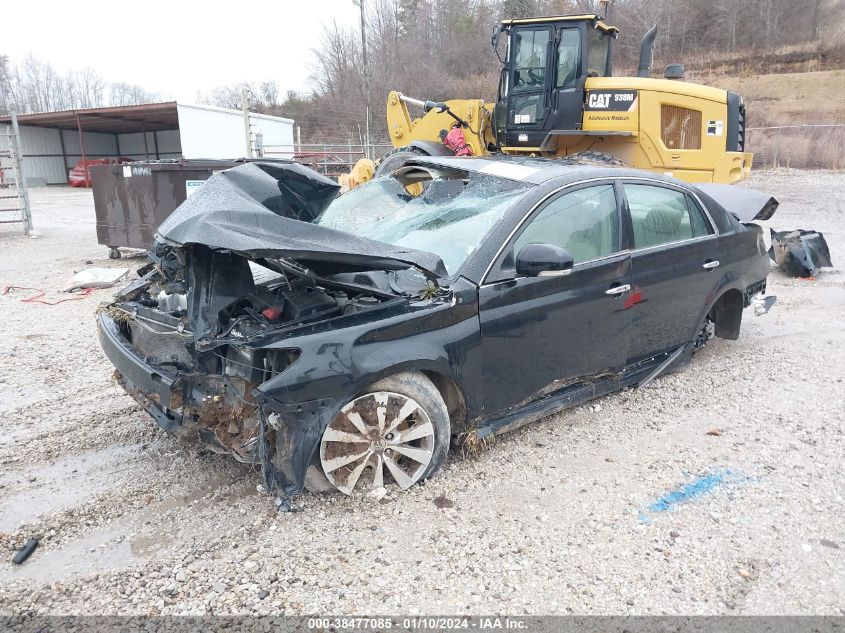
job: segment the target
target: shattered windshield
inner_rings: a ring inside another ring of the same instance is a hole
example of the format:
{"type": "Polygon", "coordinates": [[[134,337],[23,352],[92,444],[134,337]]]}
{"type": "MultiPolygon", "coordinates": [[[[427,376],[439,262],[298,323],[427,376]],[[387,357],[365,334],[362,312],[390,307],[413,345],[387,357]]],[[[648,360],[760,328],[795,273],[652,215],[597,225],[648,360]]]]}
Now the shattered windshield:
{"type": "Polygon", "coordinates": [[[320,225],[391,244],[432,252],[440,257],[450,275],[456,273],[510,207],[530,188],[528,184],[482,174],[462,172],[451,178],[440,178],[411,184],[406,187],[393,176],[382,177],[336,198],[315,222],[320,225]]]}

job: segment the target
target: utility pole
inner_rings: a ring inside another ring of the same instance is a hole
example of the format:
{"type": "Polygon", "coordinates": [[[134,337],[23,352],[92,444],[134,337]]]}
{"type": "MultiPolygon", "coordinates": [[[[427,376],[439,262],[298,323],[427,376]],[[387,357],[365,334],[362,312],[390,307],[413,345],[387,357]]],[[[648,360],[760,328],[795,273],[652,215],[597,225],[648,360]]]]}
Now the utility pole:
{"type": "Polygon", "coordinates": [[[250,120],[249,107],[249,91],[247,87],[243,87],[241,91],[242,103],[242,112],[244,121],[245,135],[245,158],[252,158],[252,144],[250,120]]]}
{"type": "Polygon", "coordinates": [[[365,140],[366,146],[364,154],[369,159],[370,147],[370,92],[366,42],[366,21],[365,0],[353,0],[353,3],[360,8],[363,73],[364,85],[365,107],[365,140]]]}

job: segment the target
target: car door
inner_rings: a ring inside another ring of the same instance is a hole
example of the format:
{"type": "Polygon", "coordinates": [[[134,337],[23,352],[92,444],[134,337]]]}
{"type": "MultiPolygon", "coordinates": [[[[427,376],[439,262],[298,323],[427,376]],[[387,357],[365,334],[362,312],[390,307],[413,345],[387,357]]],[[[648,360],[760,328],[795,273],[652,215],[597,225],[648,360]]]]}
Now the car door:
{"type": "Polygon", "coordinates": [[[483,367],[484,413],[489,414],[504,410],[565,386],[566,382],[578,377],[623,368],[627,357],[629,317],[625,308],[625,298],[631,288],[632,272],[629,252],[621,251],[621,205],[611,181],[565,190],[549,198],[525,220],[500,253],[479,290],[479,310],[483,367]],[[562,276],[517,277],[514,262],[519,249],[530,243],[549,243],[566,249],[573,256],[574,264],[569,273],[562,276]]]}
{"type": "Polygon", "coordinates": [[[692,341],[696,335],[704,308],[713,301],[721,279],[720,267],[721,251],[715,227],[698,202],[687,192],[670,184],[644,181],[625,181],[623,185],[626,199],[626,214],[630,227],[634,290],[631,296],[631,342],[629,352],[629,364],[692,341]]]}

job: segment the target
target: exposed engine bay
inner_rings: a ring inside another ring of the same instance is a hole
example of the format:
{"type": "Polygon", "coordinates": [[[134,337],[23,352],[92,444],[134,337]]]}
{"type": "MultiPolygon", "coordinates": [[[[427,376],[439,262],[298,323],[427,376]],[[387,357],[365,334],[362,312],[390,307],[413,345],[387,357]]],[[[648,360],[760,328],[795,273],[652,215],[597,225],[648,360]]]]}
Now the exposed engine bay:
{"type": "MultiPolygon", "coordinates": [[[[232,454],[241,461],[253,461],[258,433],[259,417],[252,391],[290,366],[299,357],[299,350],[272,346],[272,342],[304,328],[403,303],[432,289],[424,275],[416,270],[348,272],[321,277],[289,260],[263,258],[255,261],[234,253],[195,247],[191,249],[161,249],[163,256],[151,256],[153,262],[139,271],[140,279],[124,290],[107,310],[128,343],[144,362],[178,376],[183,390],[171,392],[170,403],[157,402],[174,420],[180,418],[183,432],[191,422],[197,429],[199,438],[232,454]]],[[[117,378],[143,405],[150,394],[135,390],[121,377],[117,378]]]]}
{"type": "Polygon", "coordinates": [[[412,271],[375,271],[341,273],[321,278],[291,261],[262,259],[260,264],[237,254],[194,248],[188,255],[189,267],[182,266],[176,251],[141,270],[142,282],[124,292],[124,296],[139,305],[165,315],[173,325],[177,323],[197,340],[199,349],[209,349],[225,343],[247,342],[309,323],[374,308],[386,301],[418,294],[426,285],[425,277],[412,271]],[[204,301],[191,311],[191,299],[204,301]]]}

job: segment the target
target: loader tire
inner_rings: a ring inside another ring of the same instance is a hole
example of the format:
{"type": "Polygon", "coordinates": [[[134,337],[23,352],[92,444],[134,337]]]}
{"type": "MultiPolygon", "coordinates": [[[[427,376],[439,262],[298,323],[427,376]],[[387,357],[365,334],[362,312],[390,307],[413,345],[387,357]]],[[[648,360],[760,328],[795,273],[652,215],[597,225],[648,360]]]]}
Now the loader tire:
{"type": "Polygon", "coordinates": [[[415,147],[407,147],[393,150],[389,152],[378,161],[376,165],[374,177],[379,177],[391,173],[400,167],[405,160],[416,158],[430,155],[425,152],[415,147]]]}
{"type": "Polygon", "coordinates": [[[573,160],[583,164],[618,167],[630,167],[625,162],[615,156],[601,152],[593,151],[584,151],[565,156],[564,158],[568,160],[573,160]]]}

